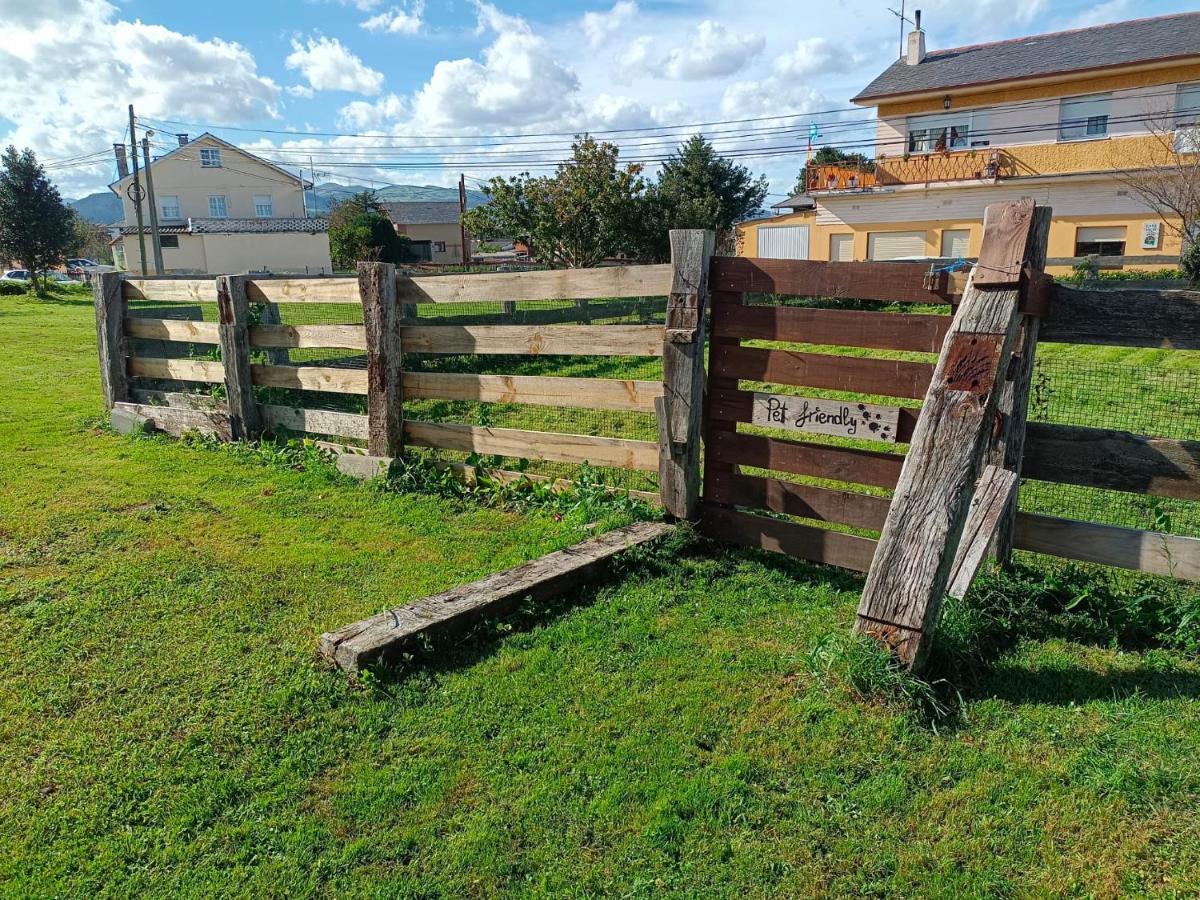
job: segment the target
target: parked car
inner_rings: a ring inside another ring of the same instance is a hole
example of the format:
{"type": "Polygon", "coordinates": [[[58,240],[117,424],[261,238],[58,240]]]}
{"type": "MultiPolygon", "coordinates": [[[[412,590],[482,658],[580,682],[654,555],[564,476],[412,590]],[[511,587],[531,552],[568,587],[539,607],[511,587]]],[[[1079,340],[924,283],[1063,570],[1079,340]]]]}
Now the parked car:
{"type": "Polygon", "coordinates": [[[37,274],[45,281],[60,283],[75,283],[75,280],[65,273],[57,270],[45,270],[37,274]]]}
{"type": "Polygon", "coordinates": [[[27,282],[30,280],[28,270],[19,269],[5,271],[0,276],[0,280],[8,281],[27,282]]]}

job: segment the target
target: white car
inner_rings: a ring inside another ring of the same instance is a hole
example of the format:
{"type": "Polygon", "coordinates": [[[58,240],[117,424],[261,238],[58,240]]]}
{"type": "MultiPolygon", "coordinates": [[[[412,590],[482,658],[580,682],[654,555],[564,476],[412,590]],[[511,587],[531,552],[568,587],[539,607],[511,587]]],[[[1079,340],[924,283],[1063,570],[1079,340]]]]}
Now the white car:
{"type": "Polygon", "coordinates": [[[28,270],[21,269],[5,270],[0,276],[0,280],[6,281],[27,282],[30,280],[28,270]]]}

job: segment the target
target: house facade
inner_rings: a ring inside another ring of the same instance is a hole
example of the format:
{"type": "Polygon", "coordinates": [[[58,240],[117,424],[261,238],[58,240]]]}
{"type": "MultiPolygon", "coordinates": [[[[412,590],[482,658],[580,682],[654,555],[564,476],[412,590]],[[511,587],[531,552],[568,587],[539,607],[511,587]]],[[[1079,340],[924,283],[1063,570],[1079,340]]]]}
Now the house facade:
{"type": "Polygon", "coordinates": [[[1048,249],[1049,271],[1063,272],[1083,256],[1123,257],[1126,266],[1151,269],[1174,265],[1183,244],[1178,219],[1165,218],[1142,197],[1133,181],[1169,171],[1179,146],[1195,147],[1194,127],[1200,120],[1200,13],[1174,15],[927,53],[919,25],[908,37],[908,50],[852,100],[877,112],[874,164],[852,169],[842,166],[810,166],[807,189],[815,208],[745,224],[741,243],[748,257],[779,243],[761,236],[764,229],[808,226],[806,258],[854,260],[976,256],[980,246],[984,208],[995,202],[1030,197],[1054,210],[1048,249]]]}
{"type": "Polygon", "coordinates": [[[386,202],[383,206],[397,233],[411,239],[410,251],[414,261],[424,261],[442,264],[451,264],[464,262],[460,207],[458,201],[436,202],[414,202],[386,202]]]}
{"type": "MultiPolygon", "coordinates": [[[[180,134],[179,145],[150,163],[162,251],[163,273],[155,273],[148,195],[142,200],[143,232],[149,274],[226,274],[253,271],[317,274],[332,272],[326,219],[307,217],[302,178],[207,133],[191,141],[180,134]]],[[[109,186],[123,201],[124,223],[114,247],[114,258],[130,272],[141,273],[141,243],[138,238],[137,209],[129,191],[133,176],[122,168],[120,179],[109,186]]],[[[118,166],[125,165],[123,153],[118,155],[118,166]]]]}

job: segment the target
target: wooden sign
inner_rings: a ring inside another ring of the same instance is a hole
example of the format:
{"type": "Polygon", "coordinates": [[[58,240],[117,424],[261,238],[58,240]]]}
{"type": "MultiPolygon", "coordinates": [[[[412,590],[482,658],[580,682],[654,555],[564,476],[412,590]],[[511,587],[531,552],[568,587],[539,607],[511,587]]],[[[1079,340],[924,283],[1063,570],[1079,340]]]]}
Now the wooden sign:
{"type": "Polygon", "coordinates": [[[754,392],[752,421],[755,425],[812,433],[872,440],[892,443],[896,442],[900,410],[896,407],[887,407],[853,402],[754,392]]]}

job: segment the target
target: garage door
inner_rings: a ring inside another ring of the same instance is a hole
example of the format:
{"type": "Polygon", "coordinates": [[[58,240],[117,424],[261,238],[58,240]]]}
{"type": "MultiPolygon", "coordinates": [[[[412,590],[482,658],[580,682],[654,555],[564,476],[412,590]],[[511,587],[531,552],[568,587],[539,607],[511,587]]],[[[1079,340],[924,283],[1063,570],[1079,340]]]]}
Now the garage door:
{"type": "Polygon", "coordinates": [[[835,234],[830,236],[830,257],[831,261],[846,262],[854,261],[853,234],[835,234]]]}
{"type": "Polygon", "coordinates": [[[759,258],[776,259],[800,259],[805,260],[809,258],[809,226],[775,226],[761,227],[757,230],[758,238],[757,254],[759,258]]]}
{"type": "Polygon", "coordinates": [[[868,258],[872,260],[890,260],[908,257],[922,257],[927,255],[924,231],[913,231],[909,232],[878,232],[868,234],[868,258]]]}
{"type": "Polygon", "coordinates": [[[958,259],[965,258],[968,253],[970,232],[966,229],[948,230],[942,232],[941,256],[945,258],[958,259]]]}

